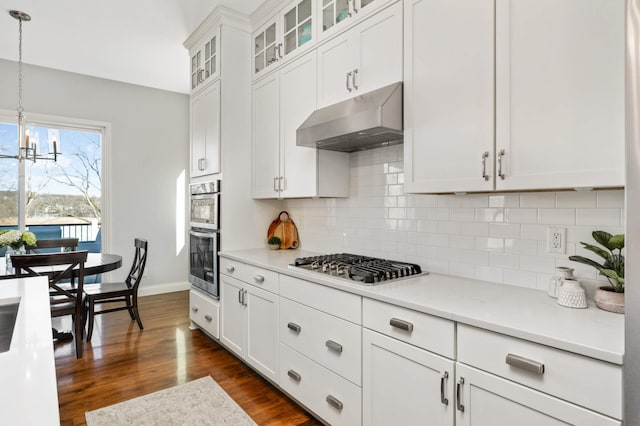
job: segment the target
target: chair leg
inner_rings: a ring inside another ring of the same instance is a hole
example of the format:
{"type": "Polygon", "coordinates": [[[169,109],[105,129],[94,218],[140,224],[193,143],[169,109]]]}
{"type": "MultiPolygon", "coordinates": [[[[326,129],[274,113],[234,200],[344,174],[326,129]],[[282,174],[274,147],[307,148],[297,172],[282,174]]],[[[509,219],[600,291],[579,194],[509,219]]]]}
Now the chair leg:
{"type": "Polygon", "coordinates": [[[78,359],[82,358],[83,352],[83,341],[82,337],[83,331],[82,333],[83,327],[82,314],[80,313],[75,316],[74,324],[75,328],[74,336],[76,348],[76,356],[78,359]]]}
{"type": "Polygon", "coordinates": [[[138,305],[137,294],[134,294],[132,298],[133,300],[133,310],[135,314],[135,318],[136,320],[140,330],[143,330],[143,326],[141,321],[140,314],[138,307],[138,305]]]}
{"type": "Polygon", "coordinates": [[[134,312],[130,296],[126,296],[125,301],[127,308],[127,309],[132,320],[136,319],[136,314],[135,316],[134,312]]]}
{"type": "Polygon", "coordinates": [[[87,301],[86,302],[87,306],[86,311],[88,312],[87,319],[88,322],[87,337],[86,339],[88,343],[91,339],[93,330],[94,320],[95,313],[94,312],[95,307],[94,306],[94,300],[89,297],[87,297],[87,301]]]}

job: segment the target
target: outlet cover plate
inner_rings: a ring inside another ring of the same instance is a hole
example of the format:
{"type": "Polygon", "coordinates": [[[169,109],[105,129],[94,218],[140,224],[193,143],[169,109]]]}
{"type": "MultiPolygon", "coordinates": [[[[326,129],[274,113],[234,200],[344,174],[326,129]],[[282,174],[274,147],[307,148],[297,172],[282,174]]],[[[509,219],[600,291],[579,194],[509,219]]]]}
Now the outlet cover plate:
{"type": "Polygon", "coordinates": [[[560,227],[551,227],[547,229],[547,249],[548,253],[557,254],[566,254],[566,228],[560,227]]]}

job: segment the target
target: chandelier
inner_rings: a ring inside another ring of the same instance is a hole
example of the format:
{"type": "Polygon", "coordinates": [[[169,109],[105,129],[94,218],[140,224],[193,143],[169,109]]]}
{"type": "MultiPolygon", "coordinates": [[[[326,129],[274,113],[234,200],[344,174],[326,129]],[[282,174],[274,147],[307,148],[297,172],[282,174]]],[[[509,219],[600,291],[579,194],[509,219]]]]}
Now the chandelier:
{"type": "Polygon", "coordinates": [[[22,25],[23,21],[27,22],[31,20],[31,16],[24,12],[10,9],[9,14],[19,21],[18,65],[18,105],[17,109],[18,129],[18,153],[14,155],[9,155],[0,153],[0,158],[12,158],[21,161],[26,159],[34,162],[39,159],[42,160],[50,160],[57,161],[57,156],[60,154],[57,149],[58,140],[54,139],[49,142],[49,149],[47,154],[40,154],[38,151],[39,146],[37,133],[30,138],[29,131],[26,124],[26,118],[23,111],[22,100],[22,82],[23,78],[22,47],[22,25]]]}

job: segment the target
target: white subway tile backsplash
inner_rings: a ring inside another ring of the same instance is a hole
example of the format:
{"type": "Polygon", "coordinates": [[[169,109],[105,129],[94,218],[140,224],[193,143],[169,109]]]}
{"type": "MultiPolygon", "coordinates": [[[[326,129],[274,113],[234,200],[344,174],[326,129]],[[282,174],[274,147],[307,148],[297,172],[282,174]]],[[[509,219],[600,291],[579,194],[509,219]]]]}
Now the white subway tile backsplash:
{"type": "Polygon", "coordinates": [[[568,225],[574,225],[576,221],[575,217],[576,215],[576,209],[554,209],[542,208],[538,210],[538,223],[543,224],[568,225]]]}
{"type": "Polygon", "coordinates": [[[404,194],[404,169],[402,145],[350,154],[351,196],[343,199],[296,199],[282,201],[283,209],[288,210],[299,229],[303,249],[324,252],[343,251],[418,263],[425,271],[466,277],[532,288],[546,291],[549,279],[557,266],[573,267],[577,278],[584,280],[590,290],[604,283],[593,268],[567,260],[573,254],[595,256],[582,248],[580,241],[592,242],[591,232],[600,229],[615,234],[624,232],[624,190],[571,191],[450,195],[404,194]],[[548,227],[565,227],[567,231],[567,249],[565,254],[547,254],[547,231],[548,227]]]}
{"type": "Polygon", "coordinates": [[[600,209],[576,209],[576,224],[579,225],[588,225],[587,224],[599,226],[620,226],[620,210],[611,208],[604,208],[600,209]]]}
{"type": "Polygon", "coordinates": [[[556,193],[556,208],[596,208],[596,192],[590,191],[566,191],[556,193]]]}

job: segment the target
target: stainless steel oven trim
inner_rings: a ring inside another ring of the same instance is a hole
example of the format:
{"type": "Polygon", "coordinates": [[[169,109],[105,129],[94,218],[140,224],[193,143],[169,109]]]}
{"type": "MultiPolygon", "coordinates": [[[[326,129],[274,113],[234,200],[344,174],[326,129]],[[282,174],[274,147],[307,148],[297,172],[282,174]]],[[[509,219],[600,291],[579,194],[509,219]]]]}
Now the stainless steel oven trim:
{"type": "MultiPolygon", "coordinates": [[[[189,263],[188,272],[188,280],[191,285],[205,292],[212,297],[219,299],[220,290],[219,285],[219,253],[218,255],[220,239],[218,231],[204,229],[201,231],[190,229],[188,235],[200,238],[211,238],[214,240],[213,249],[213,256],[214,260],[213,265],[213,284],[196,276],[191,274],[191,263],[189,263]]],[[[189,249],[191,252],[191,245],[189,249]]]]}

